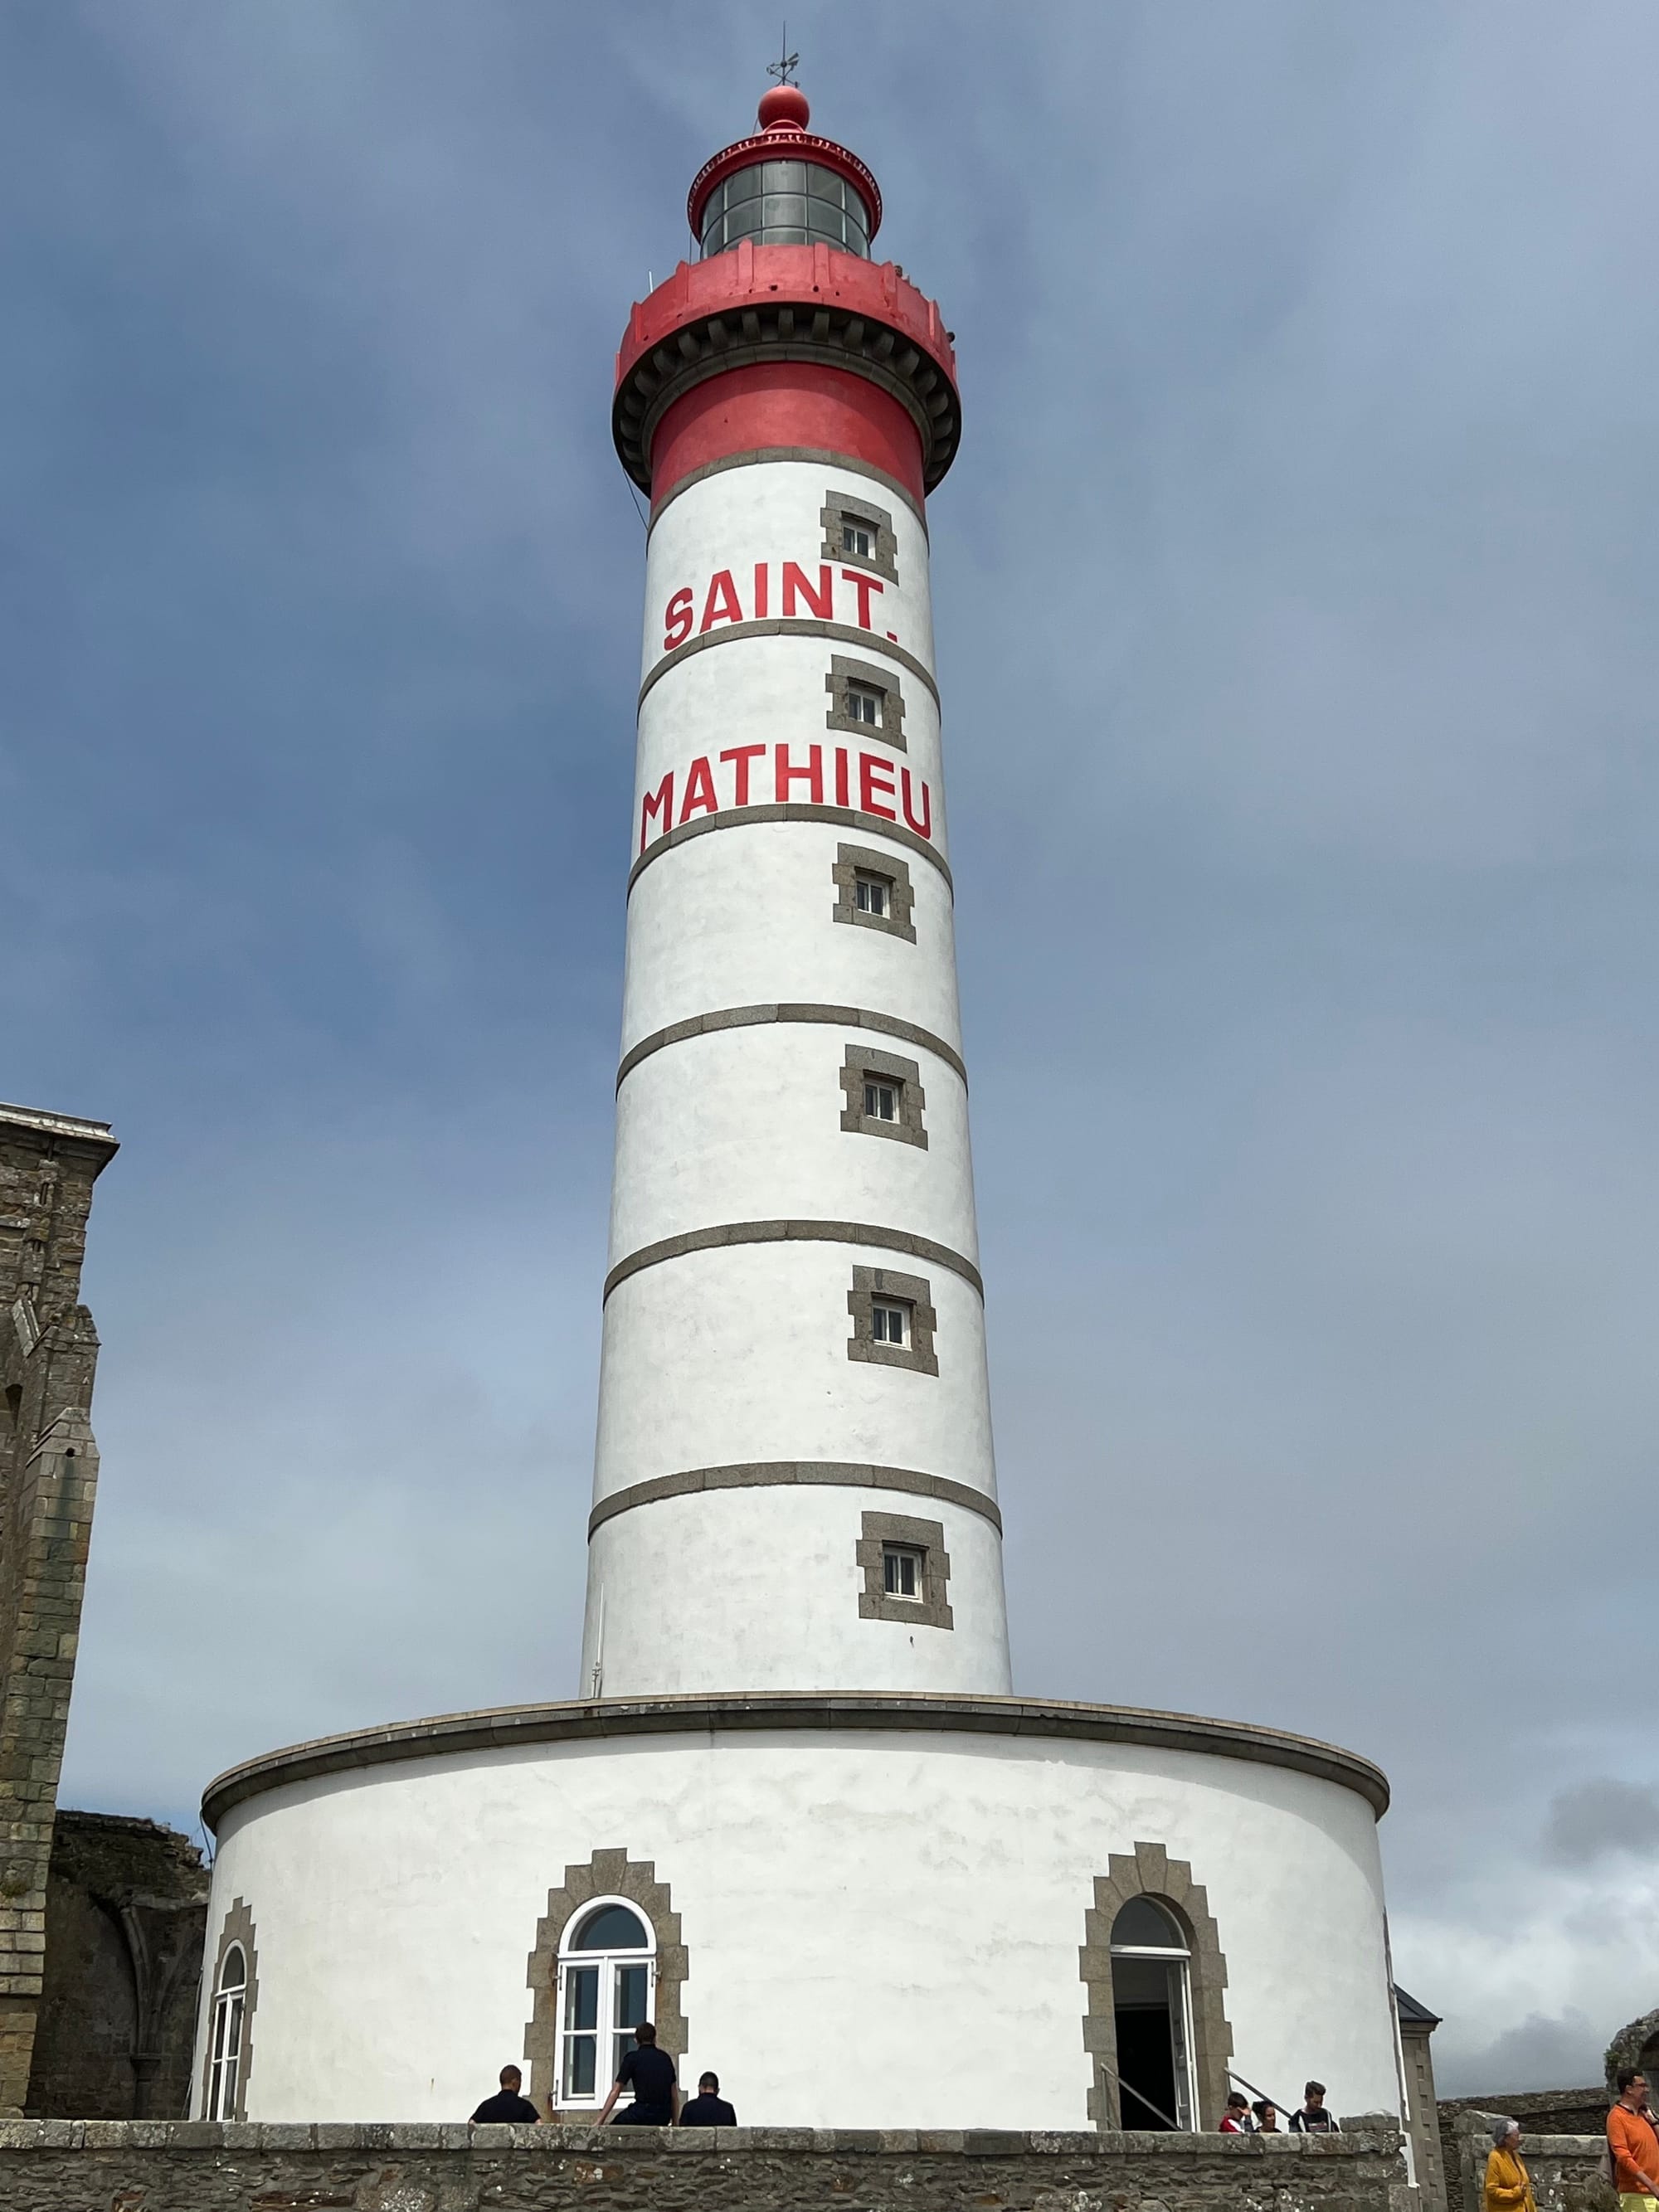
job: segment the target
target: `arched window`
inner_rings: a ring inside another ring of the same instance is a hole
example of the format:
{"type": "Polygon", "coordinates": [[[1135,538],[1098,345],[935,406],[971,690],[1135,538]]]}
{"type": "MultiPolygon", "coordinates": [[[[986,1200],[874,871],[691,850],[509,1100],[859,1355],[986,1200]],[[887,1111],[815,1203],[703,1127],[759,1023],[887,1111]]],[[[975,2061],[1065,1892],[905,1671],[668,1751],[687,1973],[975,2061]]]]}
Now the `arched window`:
{"type": "Polygon", "coordinates": [[[1192,2130],[1196,2104],[1190,1972],[1190,1946],[1186,1934],[1169,1906],[1145,1894],[1130,1898],[1116,1913],[1110,1931],[1111,1982],[1121,2124],[1127,2130],[1192,2130]]]}
{"type": "Polygon", "coordinates": [[[623,2054],[634,2046],[634,2027],[653,2016],[657,1948],[651,1927],[633,1905],[615,1897],[595,1901],[573,1919],[563,1936],[558,1960],[558,2102],[562,2108],[600,2104],[615,2079],[623,2054]]]}
{"type": "Polygon", "coordinates": [[[233,1943],[226,1951],[221,1964],[211,2026],[209,2120],[219,2121],[235,2118],[248,1978],[246,1953],[239,1943],[233,1943]]]}

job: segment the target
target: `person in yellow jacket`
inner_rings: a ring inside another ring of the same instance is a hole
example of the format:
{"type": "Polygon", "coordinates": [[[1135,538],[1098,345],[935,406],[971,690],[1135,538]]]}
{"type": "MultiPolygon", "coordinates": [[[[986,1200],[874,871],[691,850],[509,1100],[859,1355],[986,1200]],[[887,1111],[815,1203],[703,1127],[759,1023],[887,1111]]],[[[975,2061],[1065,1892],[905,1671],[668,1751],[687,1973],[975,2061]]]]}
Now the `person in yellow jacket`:
{"type": "Polygon", "coordinates": [[[1486,2169],[1484,2198],[1486,2212],[1536,2212],[1535,2197],[1525,2165],[1519,2156],[1520,2124],[1512,2118],[1501,2118],[1493,2126],[1494,2148],[1489,2154],[1486,2169]]]}

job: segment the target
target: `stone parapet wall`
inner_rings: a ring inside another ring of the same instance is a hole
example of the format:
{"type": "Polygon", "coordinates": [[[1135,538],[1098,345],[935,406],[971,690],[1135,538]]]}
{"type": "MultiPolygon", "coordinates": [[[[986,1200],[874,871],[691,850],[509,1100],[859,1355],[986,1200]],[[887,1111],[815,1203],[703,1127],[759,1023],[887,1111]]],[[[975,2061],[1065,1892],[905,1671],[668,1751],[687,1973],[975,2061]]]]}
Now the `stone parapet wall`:
{"type": "Polygon", "coordinates": [[[1417,2194],[1406,2185],[1398,2133],[1384,2129],[1308,2139],[1069,2133],[471,2127],[463,2124],[295,2125],[44,2121],[0,2123],[0,2206],[45,2212],[559,2212],[575,2205],[601,2212],[817,2212],[832,2204],[860,2212],[1414,2212],[1417,2194]]]}
{"type": "MultiPolygon", "coordinates": [[[[1583,2088],[1481,2095],[1478,2097],[1439,2100],[1438,2119],[1443,2170],[1454,2192],[1459,2167],[1459,2146],[1472,2118],[1476,2125],[1483,2124],[1488,2116],[1504,2116],[1520,2120],[1524,2133],[1523,2155],[1529,2154],[1525,2147],[1534,2136],[1601,2136],[1611,2098],[1601,2087],[1593,2085],[1583,2088]]],[[[1453,2193],[1454,2209],[1459,2202],[1453,2193]]]]}
{"type": "Polygon", "coordinates": [[[1453,2212],[1485,2212],[1484,2178],[1487,2156],[1492,2146],[1491,2122],[1500,2115],[1522,2118],[1522,2156],[1532,2181],[1539,2212],[1617,2212],[1619,2199],[1601,2173],[1606,2135],[1529,2135],[1523,2115],[1499,2107],[1490,2114],[1460,2107],[1455,2130],[1455,2150],[1448,2168],[1449,2199],[1453,2212]]]}

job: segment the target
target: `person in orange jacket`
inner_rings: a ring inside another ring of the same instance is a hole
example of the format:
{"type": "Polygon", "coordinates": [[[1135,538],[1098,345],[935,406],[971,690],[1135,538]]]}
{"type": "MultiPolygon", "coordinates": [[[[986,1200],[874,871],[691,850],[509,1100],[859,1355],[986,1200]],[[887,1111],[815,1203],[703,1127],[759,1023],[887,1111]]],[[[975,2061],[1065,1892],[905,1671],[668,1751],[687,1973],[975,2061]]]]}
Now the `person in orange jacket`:
{"type": "Polygon", "coordinates": [[[1659,2200],[1659,2139],[1647,2109],[1648,2083],[1641,2071],[1626,2067],[1617,2073],[1618,2100],[1607,2113],[1607,2133],[1612,2159],[1613,2185],[1620,2196],[1621,2212],[1645,2212],[1659,2200]]]}
{"type": "Polygon", "coordinates": [[[1492,2130],[1494,2147],[1488,2155],[1485,2176],[1484,2201],[1486,2212],[1536,2212],[1535,2197],[1525,2165],[1519,2156],[1520,2127],[1518,2121],[1505,2118],[1496,2121],[1492,2130]]]}

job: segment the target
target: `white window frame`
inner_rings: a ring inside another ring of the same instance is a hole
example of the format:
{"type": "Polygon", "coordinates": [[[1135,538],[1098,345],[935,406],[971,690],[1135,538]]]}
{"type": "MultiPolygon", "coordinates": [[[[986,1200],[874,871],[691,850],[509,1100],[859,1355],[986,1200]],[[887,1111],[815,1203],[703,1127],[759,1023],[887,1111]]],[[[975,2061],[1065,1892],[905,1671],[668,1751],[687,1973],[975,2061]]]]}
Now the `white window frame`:
{"type": "Polygon", "coordinates": [[[864,1111],[866,1118],[896,1125],[902,1119],[902,1079],[877,1073],[866,1075],[864,1081],[864,1111]],[[889,1110],[883,1111],[884,1099],[889,1110]]]}
{"type": "Polygon", "coordinates": [[[927,1561],[925,1551],[921,1547],[893,1541],[883,1541],[883,1590],[885,1596],[902,1601],[925,1602],[927,1561]],[[909,1564],[915,1585],[908,1590],[888,1586],[887,1568],[890,1561],[909,1564]]]}
{"type": "Polygon", "coordinates": [[[646,2018],[654,2019],[658,1948],[652,1918],[636,1900],[620,1895],[605,1895],[587,1901],[573,1914],[562,1935],[556,1966],[556,1994],[553,2103],[557,2111],[597,2110],[611,2090],[619,2061],[617,2038],[630,2035],[638,2020],[620,2023],[614,2019],[617,1967],[646,1966],[646,2018]],[[599,1949],[580,1948],[575,1939],[597,1913],[616,1905],[629,1912],[647,1931],[646,1946],[599,1949]],[[566,2008],[572,1970],[595,1967],[599,1974],[594,2028],[566,2029],[566,2008]],[[592,2033],[595,2039],[595,2079],[592,2094],[566,2093],[567,2036],[592,2033]]]}
{"type": "MultiPolygon", "coordinates": [[[[1195,2130],[1198,2098],[1192,2006],[1191,1948],[1186,1942],[1171,1947],[1114,1943],[1109,1944],[1110,1959],[1154,1960],[1178,1967],[1171,2017],[1179,2045],[1171,2054],[1176,2088],[1176,2112],[1172,2115],[1182,2132],[1195,2130]]],[[[1179,1932],[1180,1923],[1164,1898],[1145,1892],[1146,1899],[1179,1932]]],[[[1120,2125],[1130,2124],[1121,2111],[1123,2090],[1119,2080],[1120,2125]]]]}
{"type": "Polygon", "coordinates": [[[878,687],[859,679],[848,679],[846,712],[848,719],[871,729],[879,729],[882,726],[885,695],[878,687]]]}
{"type": "Polygon", "coordinates": [[[219,1965],[210,2034],[210,2069],[208,2118],[213,2121],[234,2120],[240,2072],[249,1979],[248,1954],[240,1941],[228,1945],[219,1965]],[[233,1960],[240,1961],[240,1978],[234,1984],[228,1980],[233,1960]]]}
{"type": "Polygon", "coordinates": [[[913,1342],[913,1324],[910,1309],[904,1302],[877,1296],[872,1302],[872,1337],[873,1341],[904,1346],[913,1342]],[[879,1316],[890,1318],[895,1316],[898,1316],[900,1334],[896,1337],[884,1332],[884,1325],[878,1326],[879,1316]]]}
{"type": "Polygon", "coordinates": [[[878,919],[891,919],[893,899],[893,880],[866,871],[856,871],[854,876],[854,906],[857,910],[871,914],[878,919]],[[873,902],[878,898],[879,905],[873,902]]]}
{"type": "Polygon", "coordinates": [[[868,560],[873,558],[878,533],[875,526],[867,520],[843,513],[842,520],[842,549],[843,553],[853,558],[868,560]]]}

